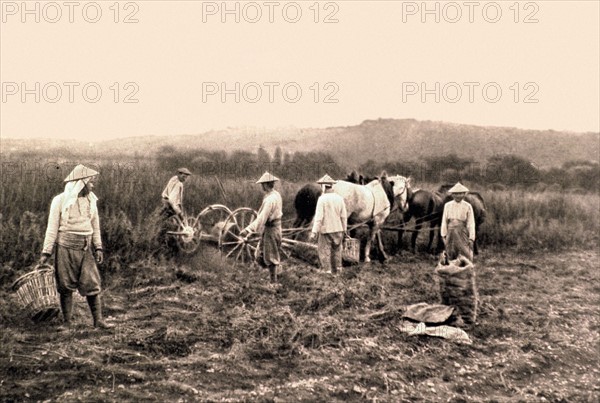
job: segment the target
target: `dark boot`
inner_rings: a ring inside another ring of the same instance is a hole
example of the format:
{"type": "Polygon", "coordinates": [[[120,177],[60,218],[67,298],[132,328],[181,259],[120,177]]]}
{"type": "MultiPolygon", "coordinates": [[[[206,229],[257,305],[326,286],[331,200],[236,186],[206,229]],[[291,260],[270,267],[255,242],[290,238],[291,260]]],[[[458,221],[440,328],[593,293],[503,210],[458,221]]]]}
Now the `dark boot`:
{"type": "Polygon", "coordinates": [[[59,331],[64,331],[69,329],[71,324],[72,314],[73,298],[72,293],[60,293],[60,303],[61,309],[63,316],[63,323],[58,328],[59,331]]]}
{"type": "Polygon", "coordinates": [[[87,296],[87,301],[91,311],[94,323],[94,327],[104,329],[108,329],[114,327],[108,324],[103,321],[101,303],[101,299],[100,295],[94,295],[92,296],[87,296]]]}
{"type": "Polygon", "coordinates": [[[60,300],[61,310],[63,315],[64,323],[66,326],[70,325],[72,317],[72,313],[73,299],[72,293],[67,293],[63,294],[60,294],[60,300]]]}
{"type": "Polygon", "coordinates": [[[273,265],[275,266],[269,266],[270,275],[271,283],[276,283],[277,281],[277,266],[273,265]]]}

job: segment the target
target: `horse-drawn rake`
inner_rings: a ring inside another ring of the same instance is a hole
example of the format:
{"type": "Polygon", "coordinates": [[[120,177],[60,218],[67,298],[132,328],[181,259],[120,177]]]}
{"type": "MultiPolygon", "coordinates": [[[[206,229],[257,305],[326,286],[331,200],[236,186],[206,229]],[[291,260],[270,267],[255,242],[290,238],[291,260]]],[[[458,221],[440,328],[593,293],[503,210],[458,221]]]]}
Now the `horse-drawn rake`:
{"type": "MultiPolygon", "coordinates": [[[[166,232],[175,237],[181,251],[186,254],[191,255],[197,251],[201,243],[206,242],[217,246],[222,256],[233,260],[234,265],[244,265],[253,262],[260,238],[258,234],[253,233],[245,237],[240,236],[241,231],[249,225],[257,216],[257,212],[251,208],[245,207],[238,208],[232,211],[226,205],[216,204],[207,207],[195,216],[184,215],[183,220],[175,215],[172,219],[177,226],[177,230],[166,232]]],[[[282,245],[288,249],[300,246],[309,249],[316,250],[318,245],[297,240],[298,235],[307,232],[310,228],[283,228],[282,233],[282,245]]],[[[353,240],[345,243],[344,252],[345,259],[352,261],[358,261],[358,240],[353,240]]],[[[288,254],[284,249],[284,253],[288,254]]]]}

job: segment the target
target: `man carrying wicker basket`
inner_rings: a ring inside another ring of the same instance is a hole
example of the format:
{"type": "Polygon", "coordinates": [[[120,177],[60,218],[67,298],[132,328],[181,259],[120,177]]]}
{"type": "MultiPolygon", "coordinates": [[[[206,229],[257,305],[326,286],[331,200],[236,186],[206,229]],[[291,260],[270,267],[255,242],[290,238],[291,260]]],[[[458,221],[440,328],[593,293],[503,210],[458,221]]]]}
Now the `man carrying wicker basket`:
{"type": "Polygon", "coordinates": [[[56,244],[55,259],[55,273],[57,289],[60,296],[60,304],[65,326],[69,326],[71,322],[73,299],[72,293],[76,290],[87,299],[93,318],[94,327],[106,329],[112,327],[103,321],[100,295],[101,289],[101,281],[96,262],[102,263],[103,256],[96,196],[93,192],[94,184],[98,172],[81,164],[76,166],[64,181],[65,185],[64,192],[54,197],[51,204],[47,227],[40,264],[46,264],[50,257],[56,244]]]}

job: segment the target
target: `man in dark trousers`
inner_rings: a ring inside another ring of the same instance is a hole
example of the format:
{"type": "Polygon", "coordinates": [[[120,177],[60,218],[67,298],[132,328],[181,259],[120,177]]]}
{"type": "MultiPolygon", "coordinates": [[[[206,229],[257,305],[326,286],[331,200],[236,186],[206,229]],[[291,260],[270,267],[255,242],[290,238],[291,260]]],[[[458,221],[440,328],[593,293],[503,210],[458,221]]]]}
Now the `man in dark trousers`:
{"type": "Polygon", "coordinates": [[[179,252],[179,245],[174,237],[168,236],[167,232],[177,230],[177,225],[173,220],[173,216],[183,220],[183,196],[184,184],[191,175],[191,172],[186,168],[183,167],[178,169],[176,175],[170,178],[161,195],[162,208],[160,214],[162,220],[160,225],[160,229],[158,237],[158,241],[160,245],[158,252],[160,254],[165,254],[170,257],[177,255],[179,252]]]}

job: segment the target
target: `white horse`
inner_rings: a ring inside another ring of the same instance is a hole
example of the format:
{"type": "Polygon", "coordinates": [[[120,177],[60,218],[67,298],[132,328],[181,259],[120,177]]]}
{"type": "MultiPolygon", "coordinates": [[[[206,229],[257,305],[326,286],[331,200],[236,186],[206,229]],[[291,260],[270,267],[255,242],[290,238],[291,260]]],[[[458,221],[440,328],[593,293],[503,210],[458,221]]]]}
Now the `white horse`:
{"type": "Polygon", "coordinates": [[[389,215],[397,198],[401,212],[407,210],[407,193],[408,179],[402,176],[388,176],[384,171],[379,178],[372,181],[366,185],[359,185],[344,181],[338,181],[333,187],[334,192],[342,196],[345,202],[348,215],[348,221],[350,225],[363,223],[369,226],[370,231],[364,250],[365,262],[370,262],[370,250],[372,244],[377,236],[377,245],[382,261],[387,260],[380,234],[380,228],[389,215]]]}

